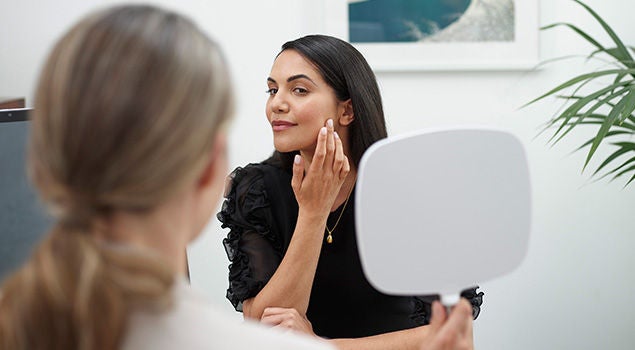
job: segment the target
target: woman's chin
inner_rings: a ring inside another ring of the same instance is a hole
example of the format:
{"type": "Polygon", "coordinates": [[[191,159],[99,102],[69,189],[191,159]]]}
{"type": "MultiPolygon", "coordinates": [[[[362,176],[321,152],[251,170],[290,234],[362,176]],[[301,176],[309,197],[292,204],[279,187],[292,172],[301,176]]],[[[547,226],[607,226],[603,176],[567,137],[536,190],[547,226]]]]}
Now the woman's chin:
{"type": "Polygon", "coordinates": [[[274,148],[279,152],[284,153],[300,151],[305,151],[312,152],[316,149],[317,144],[316,140],[299,140],[295,138],[278,137],[274,137],[273,142],[274,148]]]}
{"type": "Polygon", "coordinates": [[[291,152],[297,150],[297,147],[293,147],[293,145],[288,145],[290,144],[279,142],[275,142],[274,140],[274,147],[278,152],[285,153],[291,152]]]}

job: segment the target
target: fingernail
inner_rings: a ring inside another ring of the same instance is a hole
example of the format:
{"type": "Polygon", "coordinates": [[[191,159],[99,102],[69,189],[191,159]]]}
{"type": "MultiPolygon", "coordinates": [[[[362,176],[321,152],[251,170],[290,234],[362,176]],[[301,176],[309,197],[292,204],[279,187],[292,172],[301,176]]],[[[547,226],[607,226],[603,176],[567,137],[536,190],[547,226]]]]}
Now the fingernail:
{"type": "Polygon", "coordinates": [[[326,135],[327,134],[327,130],[326,127],[322,127],[320,131],[321,136],[322,135],[326,135]]]}
{"type": "Polygon", "coordinates": [[[327,121],[327,125],[330,127],[333,127],[333,121],[332,119],[328,119],[327,121]]]}
{"type": "Polygon", "coordinates": [[[294,158],[294,163],[296,164],[300,164],[301,158],[302,157],[298,154],[296,154],[294,158]]]}
{"type": "Polygon", "coordinates": [[[334,137],[337,139],[339,139],[339,136],[337,132],[335,130],[334,133],[334,137]]]}

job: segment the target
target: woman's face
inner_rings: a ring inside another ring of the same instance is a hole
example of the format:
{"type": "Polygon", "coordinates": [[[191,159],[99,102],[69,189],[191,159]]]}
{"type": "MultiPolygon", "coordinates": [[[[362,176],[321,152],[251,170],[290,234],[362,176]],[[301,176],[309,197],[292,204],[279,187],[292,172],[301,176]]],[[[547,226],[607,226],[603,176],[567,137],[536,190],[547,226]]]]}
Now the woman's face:
{"type": "Polygon", "coordinates": [[[272,127],[275,149],[281,152],[300,151],[311,154],[315,151],[318,132],[328,118],[333,119],[336,132],[338,128],[338,116],[344,111],[344,104],[337,99],[333,90],[323,79],[318,70],[301,55],[294,50],[285,50],[275,59],[270,75],[267,80],[269,97],[266,106],[266,115],[272,127]]]}

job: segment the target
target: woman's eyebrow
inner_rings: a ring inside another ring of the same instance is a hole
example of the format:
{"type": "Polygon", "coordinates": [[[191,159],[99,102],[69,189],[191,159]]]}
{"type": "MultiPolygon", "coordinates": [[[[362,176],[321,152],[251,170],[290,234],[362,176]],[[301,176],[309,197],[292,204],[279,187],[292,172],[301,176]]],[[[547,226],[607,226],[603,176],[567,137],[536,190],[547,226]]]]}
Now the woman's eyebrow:
{"type": "MultiPolygon", "coordinates": [[[[311,78],[304,74],[298,74],[291,76],[285,81],[290,82],[299,79],[305,79],[309,81],[314,85],[317,86],[317,85],[311,78]]],[[[273,83],[277,83],[276,80],[271,77],[268,77],[267,80],[268,81],[273,83]]]]}
{"type": "Polygon", "coordinates": [[[294,80],[301,79],[305,79],[311,82],[312,84],[317,86],[317,85],[311,78],[304,74],[298,74],[292,76],[287,79],[287,82],[290,82],[294,80]]]}

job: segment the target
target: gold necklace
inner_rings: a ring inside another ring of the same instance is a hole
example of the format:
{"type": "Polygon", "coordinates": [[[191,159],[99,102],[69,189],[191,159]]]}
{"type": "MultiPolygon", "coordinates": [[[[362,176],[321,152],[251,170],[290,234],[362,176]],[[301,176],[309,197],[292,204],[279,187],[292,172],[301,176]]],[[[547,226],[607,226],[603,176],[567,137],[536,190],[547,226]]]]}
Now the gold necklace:
{"type": "Polygon", "coordinates": [[[332,234],[333,232],[336,228],[340,221],[345,210],[351,194],[354,187],[354,184],[353,184],[344,204],[336,221],[332,229],[329,229],[327,224],[325,224],[325,227],[328,234],[326,238],[326,242],[330,245],[333,241],[332,234]]]}

